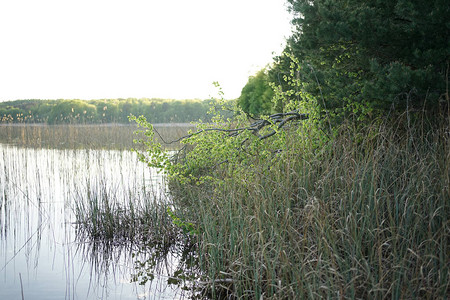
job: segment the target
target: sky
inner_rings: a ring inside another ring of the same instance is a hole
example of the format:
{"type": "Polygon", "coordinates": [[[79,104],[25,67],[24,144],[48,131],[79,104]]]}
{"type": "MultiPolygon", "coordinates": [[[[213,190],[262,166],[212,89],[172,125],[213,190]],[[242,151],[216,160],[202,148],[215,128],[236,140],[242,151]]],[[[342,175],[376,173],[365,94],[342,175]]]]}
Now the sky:
{"type": "Polygon", "coordinates": [[[55,0],[0,0],[0,101],[23,99],[83,99],[130,98],[205,99],[218,96],[218,90],[213,85],[213,81],[218,81],[227,100],[237,98],[249,77],[271,62],[273,57],[281,53],[291,32],[290,17],[284,0],[55,0]]]}

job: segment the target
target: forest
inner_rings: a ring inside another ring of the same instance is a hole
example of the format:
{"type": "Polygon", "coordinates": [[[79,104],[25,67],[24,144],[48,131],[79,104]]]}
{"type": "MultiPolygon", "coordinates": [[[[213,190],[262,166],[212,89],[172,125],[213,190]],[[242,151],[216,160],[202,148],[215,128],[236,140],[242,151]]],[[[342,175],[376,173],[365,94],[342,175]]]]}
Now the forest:
{"type": "Polygon", "coordinates": [[[210,106],[214,104],[216,100],[182,100],[135,98],[122,99],[82,100],[75,99],[67,100],[63,99],[55,100],[18,100],[14,101],[0,102],[0,123],[32,123],[59,124],[84,124],[129,123],[128,117],[132,114],[135,115],[144,115],[153,123],[186,123],[202,119],[208,121],[208,117],[207,112],[210,106]]]}

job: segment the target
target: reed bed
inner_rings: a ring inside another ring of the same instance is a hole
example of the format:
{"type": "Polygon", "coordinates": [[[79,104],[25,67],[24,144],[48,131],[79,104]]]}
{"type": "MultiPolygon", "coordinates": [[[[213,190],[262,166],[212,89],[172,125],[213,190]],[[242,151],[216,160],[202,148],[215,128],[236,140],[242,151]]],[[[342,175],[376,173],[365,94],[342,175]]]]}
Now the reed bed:
{"type": "Polygon", "coordinates": [[[422,124],[407,127],[375,123],[358,132],[343,124],[334,137],[321,144],[315,142],[313,129],[303,126],[289,138],[283,151],[270,162],[254,157],[251,167],[240,168],[240,174],[232,165],[216,171],[215,176],[224,179],[221,184],[205,187],[172,185],[172,193],[183,196],[183,204],[191,208],[178,212],[184,219],[195,220],[200,232],[198,236],[199,263],[206,276],[209,296],[213,298],[246,299],[446,299],[450,292],[449,227],[450,197],[450,132],[448,124],[435,127],[422,124]]]}
{"type": "MultiPolygon", "coordinates": [[[[138,128],[134,125],[112,124],[72,125],[20,124],[0,124],[0,142],[19,146],[37,148],[76,149],[109,149],[126,150],[137,146],[132,142],[135,137],[134,132],[138,128]]],[[[169,124],[155,124],[155,127],[165,141],[171,141],[176,140],[187,134],[188,130],[193,128],[193,125],[184,123],[180,124],[169,124]]],[[[165,145],[165,149],[173,149],[179,146],[179,143],[165,145]]],[[[160,140],[164,146],[164,141],[160,140]]]]}

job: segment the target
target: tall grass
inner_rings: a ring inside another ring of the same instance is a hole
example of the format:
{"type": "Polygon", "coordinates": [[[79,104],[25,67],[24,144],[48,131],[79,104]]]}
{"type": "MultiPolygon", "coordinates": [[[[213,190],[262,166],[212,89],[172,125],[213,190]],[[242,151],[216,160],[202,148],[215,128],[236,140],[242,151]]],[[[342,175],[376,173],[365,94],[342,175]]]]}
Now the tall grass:
{"type": "Polygon", "coordinates": [[[99,182],[91,182],[85,183],[90,186],[77,192],[75,203],[75,212],[78,225],[78,230],[93,240],[97,239],[114,241],[119,243],[133,241],[144,241],[163,230],[166,238],[175,234],[172,229],[172,223],[166,212],[167,202],[158,193],[151,191],[144,194],[131,191],[125,194],[120,193],[115,189],[101,181],[99,182]]]}
{"type": "Polygon", "coordinates": [[[432,127],[423,124],[405,127],[375,123],[355,132],[350,126],[342,125],[335,136],[322,144],[315,143],[313,128],[302,127],[288,138],[285,149],[270,162],[254,157],[251,167],[242,167],[237,174],[231,165],[218,171],[214,175],[224,179],[222,183],[208,188],[191,186],[172,185],[173,194],[183,195],[183,201],[190,209],[177,212],[179,216],[197,222],[201,232],[198,237],[200,266],[207,274],[210,296],[214,298],[226,297],[245,299],[321,299],[445,299],[450,292],[449,227],[450,195],[450,132],[448,124],[432,127]]]}

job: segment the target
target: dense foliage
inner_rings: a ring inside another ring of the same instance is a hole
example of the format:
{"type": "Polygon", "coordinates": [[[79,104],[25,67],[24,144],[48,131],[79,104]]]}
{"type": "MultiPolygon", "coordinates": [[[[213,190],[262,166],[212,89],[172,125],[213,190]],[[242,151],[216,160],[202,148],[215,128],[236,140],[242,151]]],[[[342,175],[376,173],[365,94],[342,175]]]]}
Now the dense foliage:
{"type": "MultiPolygon", "coordinates": [[[[450,3],[445,0],[401,0],[391,1],[339,0],[335,1],[321,0],[289,0],[295,28],[282,55],[276,58],[269,71],[270,81],[289,91],[290,67],[293,57],[299,61],[301,67],[294,77],[301,79],[302,90],[320,99],[319,104],[323,111],[333,116],[364,115],[382,114],[388,111],[400,112],[406,109],[432,111],[445,111],[448,104],[448,84],[450,49],[449,33],[450,29],[450,3]]],[[[273,110],[280,111],[283,107],[283,103],[267,101],[265,105],[275,105],[273,110]]],[[[242,106],[245,111],[249,112],[248,106],[242,106]]],[[[288,103],[287,97],[283,100],[288,103]]]]}
{"type": "Polygon", "coordinates": [[[175,123],[190,122],[195,120],[207,118],[207,111],[214,100],[186,100],[140,99],[131,98],[127,99],[81,100],[20,100],[4,102],[0,102],[0,123],[36,123],[59,124],[84,124],[107,123],[129,123],[128,117],[132,114],[137,115],[144,115],[153,123],[175,123]]]}
{"type": "Polygon", "coordinates": [[[241,94],[238,100],[238,102],[243,111],[247,112],[252,116],[258,117],[262,114],[270,114],[272,111],[272,99],[274,95],[274,92],[271,86],[270,87],[267,71],[264,69],[258,72],[255,76],[251,76],[246,84],[242,90],[241,94]]]}

